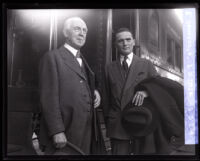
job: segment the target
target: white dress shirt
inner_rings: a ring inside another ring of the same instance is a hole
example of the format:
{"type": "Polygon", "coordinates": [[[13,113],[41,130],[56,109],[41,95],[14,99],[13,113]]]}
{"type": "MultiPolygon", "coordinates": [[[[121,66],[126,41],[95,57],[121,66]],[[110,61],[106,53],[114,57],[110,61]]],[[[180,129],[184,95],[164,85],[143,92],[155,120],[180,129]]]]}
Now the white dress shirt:
{"type": "MultiPolygon", "coordinates": [[[[126,62],[127,62],[128,66],[129,67],[130,67],[133,57],[133,52],[129,53],[131,54],[128,54],[126,62]]],[[[121,65],[124,59],[124,55],[120,55],[120,61],[121,65]]]]}
{"type": "MultiPolygon", "coordinates": [[[[69,45],[70,44],[65,43],[64,46],[66,48],[72,53],[75,58],[78,51],[79,52],[78,50],[69,45]]],[[[82,60],[79,56],[79,58],[76,58],[76,59],[81,67],[82,65],[82,60]]]]}

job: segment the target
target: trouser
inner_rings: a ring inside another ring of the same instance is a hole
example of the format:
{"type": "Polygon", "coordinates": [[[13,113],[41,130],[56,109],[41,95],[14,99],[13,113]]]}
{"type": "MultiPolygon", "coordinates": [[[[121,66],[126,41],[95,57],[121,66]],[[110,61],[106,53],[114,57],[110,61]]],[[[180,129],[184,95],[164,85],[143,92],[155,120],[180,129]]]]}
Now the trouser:
{"type": "Polygon", "coordinates": [[[132,155],[133,153],[133,142],[130,140],[123,140],[115,139],[111,139],[112,153],[114,155],[132,155]]]}

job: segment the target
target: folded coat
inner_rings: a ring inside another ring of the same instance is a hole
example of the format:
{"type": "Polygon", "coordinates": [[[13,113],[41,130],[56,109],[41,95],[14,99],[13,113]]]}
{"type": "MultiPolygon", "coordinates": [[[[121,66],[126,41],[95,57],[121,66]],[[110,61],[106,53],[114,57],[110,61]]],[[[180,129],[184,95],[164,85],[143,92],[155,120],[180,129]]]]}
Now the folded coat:
{"type": "Polygon", "coordinates": [[[136,154],[169,154],[184,144],[184,117],[183,113],[184,109],[184,99],[183,86],[177,82],[163,77],[157,76],[146,79],[139,84],[136,88],[138,90],[145,90],[148,92],[149,98],[152,102],[159,116],[158,121],[157,128],[151,133],[143,137],[135,138],[135,145],[134,150],[136,154]]]}

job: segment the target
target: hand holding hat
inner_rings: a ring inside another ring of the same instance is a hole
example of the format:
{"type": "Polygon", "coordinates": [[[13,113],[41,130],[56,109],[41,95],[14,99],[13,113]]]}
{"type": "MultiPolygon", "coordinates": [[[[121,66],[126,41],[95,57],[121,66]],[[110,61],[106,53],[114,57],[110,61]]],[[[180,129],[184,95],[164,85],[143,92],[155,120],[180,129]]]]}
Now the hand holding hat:
{"type": "Polygon", "coordinates": [[[146,98],[148,95],[146,91],[137,91],[133,98],[132,103],[136,105],[134,106],[141,106],[143,104],[144,98],[146,98]]]}
{"type": "Polygon", "coordinates": [[[153,132],[157,126],[156,126],[157,124],[158,116],[153,104],[152,103],[149,98],[145,98],[147,99],[144,99],[143,104],[142,106],[134,106],[134,104],[130,103],[123,109],[122,114],[122,125],[127,132],[134,138],[135,137],[142,137],[147,135],[153,132]]]}

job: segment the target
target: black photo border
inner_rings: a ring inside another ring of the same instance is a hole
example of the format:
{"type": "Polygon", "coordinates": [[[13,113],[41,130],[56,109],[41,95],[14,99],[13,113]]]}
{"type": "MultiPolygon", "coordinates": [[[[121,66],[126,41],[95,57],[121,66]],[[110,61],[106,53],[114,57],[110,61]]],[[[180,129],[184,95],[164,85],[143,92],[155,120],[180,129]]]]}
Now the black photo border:
{"type": "MultiPolygon", "coordinates": [[[[105,9],[109,8],[113,9],[122,8],[127,9],[125,8],[142,9],[155,8],[159,9],[186,8],[193,7],[191,8],[196,8],[197,14],[196,20],[197,28],[196,38],[197,58],[197,89],[199,89],[199,71],[200,67],[199,60],[200,59],[199,52],[199,7],[198,0],[192,0],[188,2],[174,0],[162,1],[151,1],[145,2],[141,1],[124,2],[126,1],[120,2],[115,1],[105,2],[99,2],[75,1],[77,2],[71,1],[44,1],[40,0],[35,2],[31,1],[28,3],[25,1],[16,2],[18,1],[13,1],[2,2],[2,32],[2,52],[1,56],[2,60],[2,77],[3,75],[2,84],[2,94],[3,98],[2,111],[2,157],[3,160],[65,160],[109,160],[199,160],[199,144],[196,145],[196,155],[189,156],[185,155],[182,156],[158,155],[125,156],[103,155],[75,156],[6,156],[6,143],[7,137],[6,133],[7,129],[6,125],[7,119],[7,33],[7,22],[6,15],[7,9],[67,9],[71,8],[82,9],[98,9],[105,8],[105,9]]],[[[199,96],[199,90],[197,90],[197,96],[199,96]]],[[[199,101],[198,104],[199,107],[199,101]]],[[[199,111],[198,114],[199,117],[199,111]]]]}

